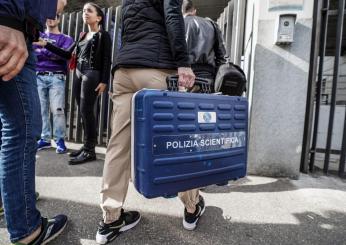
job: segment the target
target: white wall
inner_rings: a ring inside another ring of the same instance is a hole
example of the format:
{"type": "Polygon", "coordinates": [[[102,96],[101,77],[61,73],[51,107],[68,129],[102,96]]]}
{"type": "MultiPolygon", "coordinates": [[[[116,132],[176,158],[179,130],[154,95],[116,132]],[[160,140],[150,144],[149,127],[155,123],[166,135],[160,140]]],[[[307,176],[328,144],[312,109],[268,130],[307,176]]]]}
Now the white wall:
{"type": "MultiPolygon", "coordinates": [[[[299,174],[305,111],[310,54],[313,0],[303,0],[302,10],[274,11],[269,11],[269,0],[248,0],[248,10],[246,23],[245,42],[245,55],[244,66],[250,77],[249,85],[250,119],[249,144],[249,158],[248,165],[249,173],[271,176],[285,176],[297,178],[299,174]],[[278,15],[287,13],[297,13],[297,21],[295,27],[295,41],[289,46],[275,46],[275,35],[277,27],[278,15]],[[250,38],[252,33],[252,44],[246,44],[250,38]]],[[[284,1],[280,2],[295,3],[298,0],[284,1]]]]}

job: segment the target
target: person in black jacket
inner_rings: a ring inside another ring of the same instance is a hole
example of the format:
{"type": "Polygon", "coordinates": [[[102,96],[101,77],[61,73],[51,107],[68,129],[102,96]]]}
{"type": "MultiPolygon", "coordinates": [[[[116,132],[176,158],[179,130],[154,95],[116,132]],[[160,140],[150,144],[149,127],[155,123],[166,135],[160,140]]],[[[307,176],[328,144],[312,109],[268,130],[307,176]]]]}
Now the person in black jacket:
{"type": "Polygon", "coordinates": [[[96,160],[95,147],[97,141],[96,120],[96,116],[94,112],[94,106],[98,96],[105,91],[110,77],[111,55],[111,38],[107,31],[102,30],[104,19],[104,15],[101,8],[95,3],[89,2],[84,5],[83,10],[83,22],[88,25],[89,32],[85,33],[81,33],[78,41],[67,50],[61,49],[43,40],[36,44],[43,46],[48,50],[68,59],[71,58],[72,53],[75,52],[77,61],[77,66],[76,73],[78,80],[74,83],[73,90],[76,96],[76,101],[81,113],[82,121],[84,132],[84,144],[81,149],[70,153],[69,165],[74,165],[96,160]]]}
{"type": "Polygon", "coordinates": [[[221,32],[216,23],[209,19],[196,16],[197,11],[193,4],[192,0],[184,0],[182,8],[184,18],[186,34],[186,39],[189,57],[189,61],[192,65],[192,69],[197,77],[201,77],[209,81],[213,88],[215,77],[219,66],[225,63],[226,61],[225,57],[226,53],[221,32]]]}
{"type": "MultiPolygon", "coordinates": [[[[103,181],[101,193],[101,206],[103,213],[103,219],[100,223],[96,238],[96,243],[105,244],[116,238],[120,233],[130,229],[137,225],[141,217],[139,213],[135,211],[125,212],[122,207],[125,200],[130,179],[131,167],[130,159],[131,137],[130,117],[131,99],[134,93],[144,88],[155,89],[167,89],[166,76],[179,73],[179,86],[188,87],[193,87],[195,77],[189,63],[185,38],[184,22],[181,10],[182,0],[144,0],[140,1],[124,0],[122,5],[121,44],[114,69],[113,92],[111,97],[113,101],[112,135],[108,144],[103,174],[103,181]]],[[[195,228],[198,220],[204,211],[204,202],[197,189],[178,194],[185,205],[184,219],[183,223],[185,228],[191,230],[195,228]]]]}

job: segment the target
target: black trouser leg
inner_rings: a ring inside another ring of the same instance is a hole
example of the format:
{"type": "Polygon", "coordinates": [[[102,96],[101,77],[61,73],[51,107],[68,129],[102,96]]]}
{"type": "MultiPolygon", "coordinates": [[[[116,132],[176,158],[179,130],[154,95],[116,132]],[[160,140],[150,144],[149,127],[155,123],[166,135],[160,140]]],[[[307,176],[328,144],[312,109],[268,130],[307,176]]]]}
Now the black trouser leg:
{"type": "MultiPolygon", "coordinates": [[[[79,77],[80,84],[79,89],[80,93],[79,94],[79,98],[76,97],[77,104],[79,104],[82,120],[84,132],[84,148],[86,151],[95,152],[95,146],[97,141],[96,120],[96,116],[94,110],[94,106],[97,99],[97,93],[95,90],[99,82],[99,72],[94,70],[85,70],[87,71],[77,72],[77,76],[79,77]]],[[[78,85],[76,85],[76,93],[78,90],[78,85]]]]}

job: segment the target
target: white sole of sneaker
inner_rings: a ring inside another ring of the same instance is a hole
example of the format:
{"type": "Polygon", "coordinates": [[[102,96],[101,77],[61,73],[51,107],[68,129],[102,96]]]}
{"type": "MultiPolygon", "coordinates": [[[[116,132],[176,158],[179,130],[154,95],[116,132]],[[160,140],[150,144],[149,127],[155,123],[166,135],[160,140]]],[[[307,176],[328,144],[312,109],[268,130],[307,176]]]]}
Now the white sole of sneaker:
{"type": "MultiPolygon", "coordinates": [[[[98,233],[96,235],[96,243],[99,244],[103,245],[113,241],[114,240],[119,236],[115,236],[113,239],[109,240],[107,238],[109,234],[107,235],[102,235],[98,233]]],[[[132,224],[123,227],[119,230],[120,232],[119,234],[123,232],[127,231],[133,228],[140,222],[141,218],[141,215],[138,220],[132,224]]]]}
{"type": "Polygon", "coordinates": [[[193,230],[197,227],[197,223],[198,223],[200,217],[204,214],[205,210],[205,205],[198,219],[193,223],[187,223],[183,218],[183,227],[187,230],[191,231],[193,230]]]}
{"type": "Polygon", "coordinates": [[[99,244],[103,245],[108,243],[109,242],[113,241],[117,236],[116,236],[112,239],[109,241],[107,240],[107,236],[110,234],[104,235],[102,235],[98,233],[96,235],[96,243],[99,244]]]}
{"type": "Polygon", "coordinates": [[[43,242],[41,245],[43,245],[47,244],[56,238],[63,232],[67,225],[67,221],[64,226],[54,235],[50,238],[43,242]]]}

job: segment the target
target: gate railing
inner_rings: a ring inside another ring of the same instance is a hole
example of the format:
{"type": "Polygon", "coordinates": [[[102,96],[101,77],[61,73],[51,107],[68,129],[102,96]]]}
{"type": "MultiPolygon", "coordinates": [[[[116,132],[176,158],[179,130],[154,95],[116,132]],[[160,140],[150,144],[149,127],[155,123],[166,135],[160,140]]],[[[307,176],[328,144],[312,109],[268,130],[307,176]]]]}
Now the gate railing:
{"type": "MultiPolygon", "coordinates": [[[[335,125],[335,115],[337,104],[346,105],[342,101],[342,99],[337,102],[337,91],[340,91],[340,86],[345,84],[340,82],[342,77],[341,70],[341,56],[343,52],[343,35],[345,15],[345,0],[339,0],[337,10],[330,10],[330,0],[320,0],[315,1],[314,12],[314,16],[312,44],[309,80],[309,90],[307,100],[307,104],[304,133],[301,168],[302,172],[314,171],[315,167],[315,163],[316,153],[324,153],[323,172],[328,173],[330,169],[331,154],[339,155],[339,161],[338,172],[340,176],[345,176],[346,133],[346,118],[341,122],[343,125],[341,149],[332,149],[333,130],[335,125]],[[319,123],[320,119],[321,104],[324,102],[330,106],[325,149],[317,148],[319,123]],[[331,42],[335,45],[334,52],[334,62],[332,74],[325,74],[326,48],[330,46],[331,42]],[[337,16],[336,32],[334,37],[329,40],[327,35],[331,17],[337,16]],[[330,93],[323,93],[326,87],[326,77],[332,76],[332,82],[329,86],[331,90],[330,93]]],[[[345,107],[345,118],[346,116],[346,106],[345,107]]]]}

